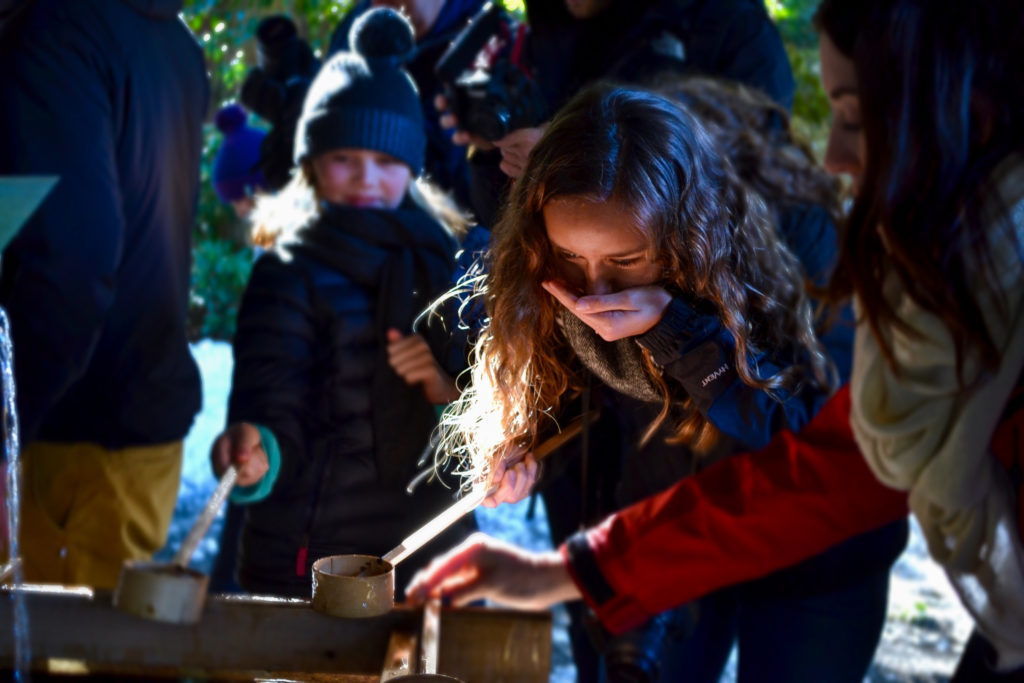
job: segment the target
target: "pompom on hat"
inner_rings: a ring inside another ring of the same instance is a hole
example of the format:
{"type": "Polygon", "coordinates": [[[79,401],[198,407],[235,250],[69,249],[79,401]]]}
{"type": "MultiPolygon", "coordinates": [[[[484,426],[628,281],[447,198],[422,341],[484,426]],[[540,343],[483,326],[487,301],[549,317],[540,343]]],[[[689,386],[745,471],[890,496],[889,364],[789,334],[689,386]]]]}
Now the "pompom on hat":
{"type": "Polygon", "coordinates": [[[422,108],[415,83],[402,66],[410,56],[415,44],[413,28],[407,17],[390,8],[379,7],[368,11],[353,24],[349,41],[355,51],[338,53],[323,66],[313,81],[304,101],[303,112],[296,129],[295,162],[338,148],[370,149],[393,156],[410,166],[415,176],[422,172],[426,145],[426,138],[422,108]]]}
{"type": "Polygon", "coordinates": [[[215,116],[215,123],[223,136],[223,141],[213,161],[212,178],[215,191],[220,199],[226,203],[237,201],[251,195],[254,190],[263,186],[264,181],[258,166],[260,159],[260,146],[266,134],[262,131],[247,125],[248,114],[244,108],[237,104],[230,104],[220,109],[215,116]]]}

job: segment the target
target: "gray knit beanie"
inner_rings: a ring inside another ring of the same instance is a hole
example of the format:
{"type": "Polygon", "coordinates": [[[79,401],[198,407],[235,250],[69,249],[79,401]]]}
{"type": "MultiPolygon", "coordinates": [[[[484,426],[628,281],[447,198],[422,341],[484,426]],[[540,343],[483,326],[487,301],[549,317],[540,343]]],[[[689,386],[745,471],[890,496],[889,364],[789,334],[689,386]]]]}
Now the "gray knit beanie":
{"type": "Polygon", "coordinates": [[[380,7],[368,11],[354,23],[349,38],[355,52],[340,52],[326,62],[315,77],[306,96],[296,131],[294,156],[296,163],[333,149],[344,148],[370,149],[393,156],[410,166],[415,177],[422,172],[426,143],[422,108],[415,83],[401,66],[413,51],[415,34],[409,20],[393,9],[380,7]]]}

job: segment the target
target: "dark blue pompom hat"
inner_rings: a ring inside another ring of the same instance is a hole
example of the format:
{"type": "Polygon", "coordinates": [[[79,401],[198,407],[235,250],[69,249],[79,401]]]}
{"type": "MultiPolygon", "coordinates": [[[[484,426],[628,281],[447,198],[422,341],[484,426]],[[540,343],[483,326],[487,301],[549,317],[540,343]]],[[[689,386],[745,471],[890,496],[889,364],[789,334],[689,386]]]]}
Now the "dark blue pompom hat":
{"type": "Polygon", "coordinates": [[[342,148],[372,149],[393,156],[409,165],[416,177],[422,172],[426,143],[425,129],[421,105],[414,81],[402,67],[414,48],[414,32],[409,20],[392,8],[373,8],[357,20],[351,29],[350,42],[355,51],[338,53],[323,65],[313,81],[304,101],[302,116],[297,124],[294,155],[296,163],[333,149],[342,148]]]}

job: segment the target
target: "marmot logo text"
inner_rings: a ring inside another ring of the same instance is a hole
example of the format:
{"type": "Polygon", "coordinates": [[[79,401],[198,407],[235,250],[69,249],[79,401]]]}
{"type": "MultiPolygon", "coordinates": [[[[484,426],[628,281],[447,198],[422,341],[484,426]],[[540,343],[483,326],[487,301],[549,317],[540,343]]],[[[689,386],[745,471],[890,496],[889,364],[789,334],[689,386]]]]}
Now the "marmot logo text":
{"type": "Polygon", "coordinates": [[[707,386],[708,384],[712,382],[725,373],[728,368],[727,362],[703,379],[701,384],[702,388],[707,386]]]}

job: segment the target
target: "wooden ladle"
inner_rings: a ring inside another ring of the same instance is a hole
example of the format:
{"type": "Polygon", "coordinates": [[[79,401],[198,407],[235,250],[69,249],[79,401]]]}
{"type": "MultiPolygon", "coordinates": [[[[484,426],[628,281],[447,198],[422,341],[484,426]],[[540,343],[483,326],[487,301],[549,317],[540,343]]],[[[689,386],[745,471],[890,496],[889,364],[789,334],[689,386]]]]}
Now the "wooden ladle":
{"type": "Polygon", "coordinates": [[[208,587],[208,576],[188,567],[191,557],[235,483],[238,474],[235,466],[231,465],[225,470],[217,486],[190,530],[171,563],[129,560],[123,564],[113,598],[113,604],[121,610],[151,619],[175,623],[196,623],[202,612],[208,587]]]}

